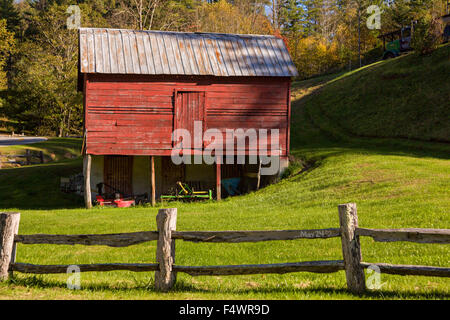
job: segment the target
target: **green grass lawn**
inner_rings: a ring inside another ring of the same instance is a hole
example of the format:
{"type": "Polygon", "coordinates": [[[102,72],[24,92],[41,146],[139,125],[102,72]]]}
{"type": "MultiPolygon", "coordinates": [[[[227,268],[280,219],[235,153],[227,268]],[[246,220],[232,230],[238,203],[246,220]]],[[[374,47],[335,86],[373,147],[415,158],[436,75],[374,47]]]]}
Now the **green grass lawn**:
{"type": "MultiPolygon", "coordinates": [[[[290,168],[291,175],[278,183],[247,195],[229,198],[220,202],[170,203],[170,207],[178,207],[177,230],[251,230],[306,229],[339,227],[337,204],[357,202],[360,226],[371,228],[399,228],[403,227],[450,228],[450,145],[445,143],[404,140],[394,137],[364,138],[338,124],[331,111],[321,112],[323,96],[336,94],[340,90],[352,90],[351,84],[365,72],[383,72],[403,58],[377,64],[356,72],[293,85],[291,154],[311,167],[306,171],[298,164],[290,168]]],[[[53,275],[35,276],[17,273],[12,281],[0,284],[0,298],[7,299],[300,299],[449,299],[450,279],[418,276],[398,276],[381,274],[382,288],[359,297],[347,293],[344,271],[331,274],[293,273],[282,275],[269,275],[194,277],[180,273],[174,290],[168,293],[156,293],[153,288],[154,273],[137,273],[119,271],[103,273],[81,273],[81,290],[70,290],[66,288],[67,275],[53,275]]],[[[79,199],[58,192],[57,177],[68,172],[81,171],[81,161],[77,159],[37,166],[0,170],[0,209],[21,212],[20,234],[47,233],[61,234],[129,232],[156,229],[155,219],[158,208],[141,207],[120,209],[105,208],[83,209],[79,199]]],[[[177,241],[176,264],[185,265],[256,264],[342,259],[340,238],[317,240],[302,240],[231,244],[195,243],[177,241]]],[[[156,241],[125,248],[113,248],[98,246],[18,245],[17,261],[41,264],[114,263],[155,263],[156,241]]],[[[376,243],[370,238],[361,238],[363,261],[440,266],[449,266],[449,245],[402,243],[376,243]]],[[[449,130],[447,124],[441,124],[441,130],[449,130]]],[[[448,115],[447,107],[442,116],[448,115]]]]}

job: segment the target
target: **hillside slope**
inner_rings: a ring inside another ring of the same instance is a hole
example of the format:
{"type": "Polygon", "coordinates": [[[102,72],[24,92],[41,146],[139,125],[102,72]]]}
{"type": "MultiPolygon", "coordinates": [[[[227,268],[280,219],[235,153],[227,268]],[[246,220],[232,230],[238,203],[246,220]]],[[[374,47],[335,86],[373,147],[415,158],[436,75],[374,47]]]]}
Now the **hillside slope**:
{"type": "MultiPolygon", "coordinates": [[[[418,57],[412,54],[402,57],[373,64],[358,70],[338,76],[333,79],[325,78],[326,84],[319,94],[314,95],[304,103],[308,115],[313,122],[329,134],[342,138],[354,136],[363,137],[374,137],[405,138],[427,141],[450,142],[450,43],[436,50],[432,55],[425,57],[418,57]]],[[[293,86],[301,87],[303,83],[298,83],[293,86]]],[[[294,116],[294,125],[296,121],[294,116]]]]}

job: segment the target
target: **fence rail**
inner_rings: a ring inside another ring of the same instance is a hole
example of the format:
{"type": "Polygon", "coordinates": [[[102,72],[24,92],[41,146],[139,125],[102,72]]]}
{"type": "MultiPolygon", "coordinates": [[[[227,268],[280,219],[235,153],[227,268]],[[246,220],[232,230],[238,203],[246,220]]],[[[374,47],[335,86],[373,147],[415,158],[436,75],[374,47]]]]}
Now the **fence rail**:
{"type": "Polygon", "coordinates": [[[440,267],[427,266],[409,265],[398,265],[382,263],[371,263],[361,262],[361,266],[364,268],[368,268],[371,266],[377,266],[382,273],[398,275],[409,275],[441,277],[450,277],[450,268],[440,267]]]}
{"type": "Polygon", "coordinates": [[[404,241],[422,243],[431,243],[450,244],[450,229],[425,229],[413,228],[405,229],[407,228],[399,229],[377,229],[357,228],[355,233],[359,236],[367,236],[372,237],[375,241],[382,242],[387,242],[404,241]]]}
{"type": "Polygon", "coordinates": [[[296,272],[330,273],[333,273],[344,269],[344,262],[340,259],[335,261],[313,261],[290,263],[268,264],[240,265],[201,266],[183,266],[173,265],[173,270],[176,272],[183,272],[193,276],[203,276],[207,275],[214,276],[237,275],[272,273],[282,274],[296,272]]]}
{"type": "Polygon", "coordinates": [[[254,242],[284,240],[309,239],[340,237],[340,229],[336,228],[332,228],[328,229],[298,230],[282,230],[260,231],[181,231],[172,231],[172,239],[181,239],[185,241],[200,242],[213,242],[218,243],[222,242],[227,243],[254,242]]]}
{"type": "Polygon", "coordinates": [[[31,244],[54,244],[73,245],[77,244],[82,245],[104,245],[112,247],[124,247],[150,241],[158,240],[158,232],[154,231],[143,231],[143,232],[109,234],[91,234],[69,235],[45,234],[23,235],[15,235],[14,240],[16,243],[31,244]]]}
{"type": "MultiPolygon", "coordinates": [[[[130,271],[141,272],[158,271],[158,264],[138,264],[116,263],[112,263],[110,264],[79,264],[75,265],[80,269],[80,272],[99,272],[112,271],[123,270],[130,271]]],[[[41,274],[50,274],[67,273],[67,271],[72,265],[39,265],[23,263],[12,263],[10,266],[10,271],[16,271],[24,273],[41,274]]]]}
{"type": "Polygon", "coordinates": [[[70,265],[39,265],[15,262],[16,244],[104,245],[114,247],[124,247],[157,240],[156,263],[150,264],[116,263],[92,264],[78,264],[79,272],[93,272],[123,270],[139,272],[155,271],[155,288],[161,291],[166,291],[172,288],[175,282],[177,272],[183,272],[193,276],[241,275],[271,273],[281,274],[295,272],[331,273],[345,270],[348,289],[357,294],[366,291],[364,269],[376,266],[380,272],[388,274],[450,277],[450,268],[442,267],[388,264],[362,262],[359,236],[367,236],[381,242],[403,241],[446,244],[450,244],[450,229],[421,229],[417,228],[401,229],[377,229],[359,228],[356,208],[356,204],[339,205],[339,214],[340,228],[301,230],[239,231],[176,231],[177,209],[160,209],[157,216],[157,231],[145,231],[128,233],[63,235],[53,234],[18,235],[20,213],[0,213],[0,251],[0,279],[5,279],[11,276],[14,271],[25,273],[41,274],[66,273],[70,265]],[[326,239],[340,236],[342,245],[343,260],[311,261],[270,264],[200,266],[183,266],[175,264],[175,240],[197,242],[232,243],[306,239],[326,239]]]}

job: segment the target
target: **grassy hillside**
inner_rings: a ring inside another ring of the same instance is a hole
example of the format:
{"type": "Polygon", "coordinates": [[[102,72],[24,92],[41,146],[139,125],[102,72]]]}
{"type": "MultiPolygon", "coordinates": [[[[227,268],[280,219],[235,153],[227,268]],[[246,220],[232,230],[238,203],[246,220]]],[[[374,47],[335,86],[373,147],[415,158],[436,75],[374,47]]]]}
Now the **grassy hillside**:
{"type": "MultiPolygon", "coordinates": [[[[68,177],[82,171],[82,162],[80,157],[81,143],[81,139],[69,138],[50,138],[49,140],[33,144],[9,146],[0,147],[0,151],[1,155],[14,154],[25,154],[25,149],[29,149],[35,151],[43,151],[46,164],[32,165],[0,170],[0,207],[7,208],[17,206],[21,208],[35,209],[52,208],[69,208],[78,207],[83,203],[77,195],[61,193],[59,189],[60,181],[60,177],[68,177]]],[[[4,164],[2,168],[7,168],[9,164],[4,164]]],[[[3,156],[3,161],[7,158],[3,156]]]]}
{"type": "Polygon", "coordinates": [[[75,158],[79,156],[81,151],[82,139],[76,138],[50,138],[46,141],[30,144],[21,145],[3,146],[0,147],[0,157],[10,154],[18,155],[21,154],[21,155],[25,154],[25,149],[29,149],[35,152],[43,151],[45,162],[58,161],[75,158]]]}
{"type": "MultiPolygon", "coordinates": [[[[450,43],[426,57],[418,57],[411,54],[407,56],[377,63],[347,74],[339,75],[331,79],[326,77],[318,80],[327,83],[326,88],[305,103],[308,115],[314,123],[329,134],[341,139],[346,136],[404,138],[415,139],[425,141],[437,141],[450,142],[450,43]]],[[[298,138],[301,132],[293,130],[298,138]]],[[[303,83],[299,83],[297,87],[302,88],[303,83]]],[[[317,88],[318,83],[313,83],[317,88]]]]}
{"type": "MultiPolygon", "coordinates": [[[[378,228],[422,227],[435,228],[450,228],[450,144],[400,139],[394,137],[406,136],[410,128],[400,115],[396,121],[405,129],[399,134],[388,134],[390,124],[379,134],[390,138],[359,137],[340,122],[352,123],[351,119],[339,118],[338,107],[349,108],[344,98],[353,94],[354,86],[364,86],[364,80],[372,77],[371,72],[381,74],[413,58],[404,57],[377,64],[356,72],[295,83],[293,88],[291,153],[309,167],[308,171],[298,164],[290,168],[291,176],[276,184],[247,195],[230,198],[220,202],[182,203],[171,203],[170,207],[178,207],[177,230],[245,230],[304,229],[338,227],[337,204],[356,201],[358,208],[360,226],[378,228]],[[335,100],[333,105],[325,97],[341,96],[342,100],[335,100]],[[327,106],[326,113],[319,109],[327,106]],[[339,91],[347,89],[348,95],[339,91]]],[[[48,275],[35,277],[17,273],[15,279],[9,283],[0,284],[0,298],[159,299],[350,299],[359,298],[347,292],[344,272],[329,274],[296,273],[281,275],[268,275],[205,277],[194,277],[179,273],[175,290],[164,295],[153,291],[153,273],[110,272],[81,274],[81,290],[72,291],[66,288],[67,275],[48,275]]],[[[67,162],[48,164],[43,171],[29,167],[0,170],[0,185],[10,184],[10,188],[1,189],[0,208],[22,212],[20,233],[104,233],[155,230],[155,218],[158,208],[95,209],[87,211],[76,202],[57,192],[56,177],[63,167],[69,170],[81,170],[80,160],[67,160],[67,162]],[[50,206],[45,210],[31,209],[29,203],[50,201],[41,193],[30,195],[20,191],[20,186],[38,182],[52,191],[50,206]],[[4,200],[14,194],[14,201],[4,200]]],[[[340,239],[334,239],[232,244],[192,243],[177,241],[176,263],[182,265],[201,265],[275,263],[315,260],[333,260],[342,258],[340,239]]],[[[151,242],[125,248],[112,248],[93,246],[18,245],[17,262],[52,264],[127,262],[151,263],[155,261],[155,243],[151,242]]],[[[369,238],[361,238],[363,261],[422,265],[449,266],[449,250],[447,245],[403,243],[376,243],[369,238]]],[[[361,298],[376,299],[450,299],[450,279],[426,277],[394,276],[383,274],[381,278],[383,288],[368,293],[361,298]]],[[[381,117],[374,110],[372,119],[372,132],[378,132],[376,128],[382,125],[381,117]]],[[[380,101],[391,101],[400,99],[385,95],[380,101]]],[[[434,134],[447,130],[445,122],[434,134]]],[[[366,102],[374,108],[379,105],[366,102]]],[[[354,100],[354,108],[360,108],[354,100]]]]}

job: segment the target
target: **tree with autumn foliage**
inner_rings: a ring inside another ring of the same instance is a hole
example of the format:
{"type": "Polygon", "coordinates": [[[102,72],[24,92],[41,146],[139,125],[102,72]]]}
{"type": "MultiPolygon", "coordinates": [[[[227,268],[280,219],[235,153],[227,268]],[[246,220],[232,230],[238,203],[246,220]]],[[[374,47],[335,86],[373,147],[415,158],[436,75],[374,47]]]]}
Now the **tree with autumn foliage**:
{"type": "Polygon", "coordinates": [[[7,82],[6,73],[4,69],[6,67],[7,61],[10,55],[14,52],[15,46],[14,34],[7,29],[7,21],[4,19],[0,21],[0,90],[6,89],[7,82]]]}

